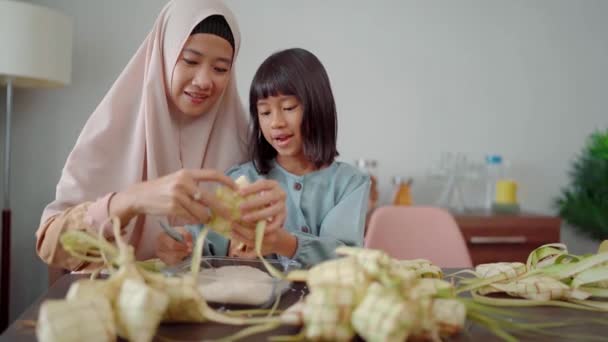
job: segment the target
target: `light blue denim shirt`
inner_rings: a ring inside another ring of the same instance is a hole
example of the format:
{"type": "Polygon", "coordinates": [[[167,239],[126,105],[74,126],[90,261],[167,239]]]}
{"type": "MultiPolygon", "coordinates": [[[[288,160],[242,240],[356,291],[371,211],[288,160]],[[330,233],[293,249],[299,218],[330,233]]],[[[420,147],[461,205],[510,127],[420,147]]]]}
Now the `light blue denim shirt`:
{"type": "MultiPolygon", "coordinates": [[[[261,179],[272,179],[278,182],[286,193],[287,218],[284,227],[297,238],[297,248],[293,259],[307,267],[335,257],[334,249],[340,245],[362,246],[370,183],[370,177],[351,165],[341,162],[333,162],[329,167],[301,176],[291,174],[275,162],[267,175],[260,175],[251,162],[228,169],[227,173],[233,180],[243,175],[251,182],[261,179]]],[[[205,246],[204,255],[227,256],[228,241],[217,233],[209,232],[205,246]]],[[[187,227],[192,231],[198,231],[201,225],[187,227]]]]}

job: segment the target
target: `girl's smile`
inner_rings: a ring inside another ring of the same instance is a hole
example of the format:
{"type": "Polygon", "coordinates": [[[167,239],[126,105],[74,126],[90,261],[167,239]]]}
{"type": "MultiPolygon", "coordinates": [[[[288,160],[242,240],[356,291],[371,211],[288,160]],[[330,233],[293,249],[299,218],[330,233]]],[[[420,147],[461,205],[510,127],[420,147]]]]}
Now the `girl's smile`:
{"type": "Polygon", "coordinates": [[[292,140],[292,139],[294,135],[292,134],[277,134],[272,136],[273,141],[274,139],[274,144],[272,145],[275,145],[280,148],[283,147],[287,147],[292,140]]]}

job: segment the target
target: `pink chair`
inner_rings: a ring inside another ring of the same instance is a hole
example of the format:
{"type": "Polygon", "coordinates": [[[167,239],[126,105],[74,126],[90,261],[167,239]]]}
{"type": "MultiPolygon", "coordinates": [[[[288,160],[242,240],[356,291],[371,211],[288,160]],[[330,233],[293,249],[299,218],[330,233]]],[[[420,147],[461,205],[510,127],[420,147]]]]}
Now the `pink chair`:
{"type": "Polygon", "coordinates": [[[367,234],[365,238],[365,247],[383,250],[396,259],[409,259],[424,258],[443,268],[458,268],[463,267],[468,268],[472,267],[472,261],[464,239],[456,222],[448,212],[442,209],[431,207],[386,206],[376,209],[371,216],[367,234]]]}

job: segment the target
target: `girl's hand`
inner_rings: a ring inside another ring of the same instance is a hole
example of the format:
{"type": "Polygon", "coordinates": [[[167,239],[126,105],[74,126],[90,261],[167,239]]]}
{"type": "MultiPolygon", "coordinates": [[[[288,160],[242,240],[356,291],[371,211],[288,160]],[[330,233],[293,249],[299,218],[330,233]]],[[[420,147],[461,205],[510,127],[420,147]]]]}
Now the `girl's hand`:
{"type": "MultiPolygon", "coordinates": [[[[281,226],[277,226],[270,224],[265,230],[262,246],[261,254],[264,256],[275,253],[281,255],[291,258],[295,254],[297,247],[297,238],[281,226]]],[[[237,245],[241,242],[247,246],[246,251],[236,251],[237,256],[244,256],[255,255],[255,225],[251,226],[252,225],[247,226],[240,223],[233,223],[232,237],[231,244],[236,244],[237,245]]]]}
{"type": "Polygon", "coordinates": [[[278,182],[271,180],[260,180],[252,184],[244,187],[239,190],[239,194],[246,197],[252,196],[241,204],[240,208],[242,216],[240,222],[233,223],[232,237],[237,241],[243,242],[248,246],[248,250],[255,249],[255,227],[257,222],[263,220],[267,221],[262,247],[262,255],[266,255],[275,253],[289,257],[293,256],[297,247],[297,242],[296,238],[284,229],[284,223],[287,216],[286,203],[286,193],[280,186],[278,182]]]}
{"type": "Polygon", "coordinates": [[[245,224],[250,225],[262,220],[266,220],[270,223],[267,227],[267,232],[273,231],[282,227],[287,216],[286,207],[286,192],[280,187],[279,183],[273,180],[259,180],[252,184],[245,186],[238,191],[240,195],[245,197],[252,196],[240,205],[240,210],[242,215],[241,220],[245,224]]]}
{"type": "Polygon", "coordinates": [[[125,191],[115,194],[110,203],[110,215],[118,215],[122,222],[127,222],[136,215],[143,214],[176,217],[182,222],[191,224],[206,223],[209,218],[209,208],[219,215],[230,220],[230,211],[211,193],[198,187],[199,182],[217,182],[236,190],[237,186],[229,177],[217,171],[201,169],[203,170],[181,170],[163,177],[150,181],[139,183],[132,186],[125,191]]]}
{"type": "Polygon", "coordinates": [[[246,245],[236,240],[231,240],[229,243],[229,249],[228,256],[233,257],[247,259],[256,259],[257,256],[253,247],[249,247],[246,245]]]}
{"type": "Polygon", "coordinates": [[[158,237],[156,243],[156,254],[162,261],[168,265],[173,265],[179,262],[192,253],[193,243],[193,239],[192,234],[183,227],[174,227],[184,238],[184,243],[175,240],[163,231],[158,237]]]}

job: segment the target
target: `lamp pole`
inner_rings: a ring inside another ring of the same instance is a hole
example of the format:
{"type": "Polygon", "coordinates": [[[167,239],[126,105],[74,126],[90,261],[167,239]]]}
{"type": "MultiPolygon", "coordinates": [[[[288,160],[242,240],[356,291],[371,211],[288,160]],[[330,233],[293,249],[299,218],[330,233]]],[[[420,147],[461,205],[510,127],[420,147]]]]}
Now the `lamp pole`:
{"type": "Polygon", "coordinates": [[[4,194],[3,209],[10,209],[10,178],[11,136],[11,128],[12,110],[13,82],[11,78],[7,78],[7,95],[6,99],[7,103],[6,109],[5,136],[5,142],[4,163],[5,167],[4,178],[4,194]]]}
{"type": "Polygon", "coordinates": [[[2,222],[0,233],[0,333],[8,327],[9,321],[12,276],[11,263],[12,228],[11,191],[11,140],[14,89],[18,87],[31,88],[53,88],[70,84],[71,74],[73,23],[71,18],[53,9],[20,1],[0,0],[0,43],[2,55],[0,59],[0,86],[6,85],[6,93],[5,142],[3,159],[4,163],[3,185],[2,222]]]}
{"type": "Polygon", "coordinates": [[[0,280],[0,309],[0,332],[7,328],[9,319],[9,301],[10,279],[11,239],[11,220],[10,197],[10,170],[11,148],[11,125],[12,113],[13,81],[11,78],[7,78],[7,84],[5,136],[4,166],[5,164],[4,176],[2,222],[2,229],[1,233],[2,241],[2,252],[0,280]]]}

